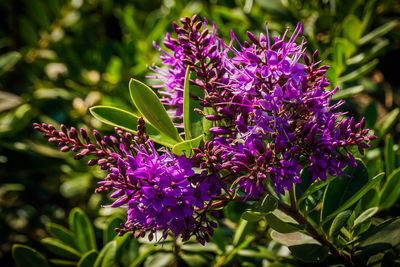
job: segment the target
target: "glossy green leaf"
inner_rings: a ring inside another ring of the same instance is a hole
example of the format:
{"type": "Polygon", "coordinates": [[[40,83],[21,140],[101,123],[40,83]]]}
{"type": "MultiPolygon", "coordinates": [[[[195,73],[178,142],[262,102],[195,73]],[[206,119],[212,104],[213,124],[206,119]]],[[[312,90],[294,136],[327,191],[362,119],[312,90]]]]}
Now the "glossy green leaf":
{"type": "MultiPolygon", "coordinates": [[[[312,194],[317,191],[325,187],[336,178],[335,177],[331,177],[329,176],[326,181],[322,181],[321,179],[318,179],[311,184],[306,190],[302,196],[298,198],[297,202],[297,206],[298,205],[312,194]]],[[[302,176],[303,178],[304,173],[305,173],[303,169],[302,176]]]]}
{"type": "Polygon", "coordinates": [[[135,267],[140,266],[145,259],[149,257],[153,252],[157,250],[157,247],[153,246],[148,247],[143,253],[139,254],[141,255],[135,259],[129,266],[130,267],[135,267]]]}
{"type": "Polygon", "coordinates": [[[112,216],[114,217],[110,217],[107,221],[107,225],[105,229],[103,231],[103,243],[104,245],[113,240],[116,235],[117,237],[117,232],[113,229],[121,227],[121,223],[122,225],[124,221],[118,216],[112,216]]]}
{"type": "Polygon", "coordinates": [[[248,221],[247,221],[242,218],[241,218],[236,229],[235,233],[233,237],[233,242],[231,243],[235,246],[237,246],[245,237],[248,230],[248,225],[249,225],[248,221]]]}
{"type": "Polygon", "coordinates": [[[192,149],[195,148],[199,147],[203,139],[203,135],[201,135],[191,140],[187,140],[179,143],[173,146],[172,151],[174,154],[179,156],[181,155],[185,155],[188,157],[192,155],[193,155],[192,149]]]}
{"type": "Polygon", "coordinates": [[[375,124],[378,117],[377,111],[377,107],[375,101],[371,101],[371,103],[367,105],[363,112],[362,117],[364,117],[366,121],[366,128],[370,128],[374,127],[375,124]]]}
{"type": "Polygon", "coordinates": [[[16,51],[11,51],[13,52],[10,52],[0,55],[0,74],[4,73],[8,71],[20,60],[21,56],[21,54],[20,53],[16,51]]]}
{"type": "Polygon", "coordinates": [[[283,233],[290,233],[299,231],[305,229],[305,225],[303,225],[292,223],[286,222],[282,220],[276,216],[272,213],[268,213],[270,214],[265,215],[266,221],[267,219],[267,224],[273,229],[278,232],[283,233]]]}
{"type": "Polygon", "coordinates": [[[77,266],[77,262],[75,261],[66,260],[60,259],[49,259],[49,261],[53,267],[53,265],[55,266],[72,267],[73,267],[77,266]]]}
{"type": "Polygon", "coordinates": [[[381,192],[379,207],[382,210],[387,209],[394,205],[396,203],[400,196],[400,168],[398,168],[391,173],[386,180],[381,192]]]}
{"type": "MultiPolygon", "coordinates": [[[[94,117],[104,123],[114,126],[116,126],[130,132],[136,133],[137,129],[137,123],[138,117],[131,113],[124,110],[109,106],[96,106],[89,109],[94,117]]],[[[177,142],[172,138],[156,129],[156,128],[148,122],[145,124],[147,133],[151,139],[158,143],[169,147],[173,147],[177,142]]]]}
{"type": "Polygon", "coordinates": [[[168,115],[163,105],[153,90],[143,83],[134,79],[131,79],[129,84],[130,94],[133,102],[141,114],[157,129],[171,138],[178,142],[183,141],[178,132],[176,128],[168,115]]]}
{"type": "Polygon", "coordinates": [[[77,267],[93,267],[95,263],[98,256],[98,252],[95,250],[91,250],[87,252],[82,256],[77,265],[77,267]]]}
{"type": "Polygon", "coordinates": [[[353,228],[369,219],[379,211],[378,207],[375,207],[368,209],[361,213],[354,221],[353,228]]]}
{"type": "Polygon", "coordinates": [[[389,40],[385,39],[376,43],[374,46],[369,49],[358,54],[348,59],[347,62],[348,65],[357,64],[362,64],[378,56],[384,52],[388,47],[390,44],[389,40]]]}
{"type": "Polygon", "coordinates": [[[364,91],[365,87],[361,85],[357,85],[359,86],[356,86],[340,90],[332,96],[332,100],[337,100],[344,99],[355,96],[356,95],[364,91]]]}
{"type": "Polygon", "coordinates": [[[22,267],[30,266],[31,267],[50,267],[45,257],[40,253],[34,249],[27,246],[16,244],[12,246],[12,255],[15,262],[17,266],[22,267]]]}
{"type": "Polygon", "coordinates": [[[152,255],[147,258],[146,259],[143,266],[146,267],[154,267],[152,266],[166,267],[171,266],[171,264],[175,257],[174,258],[174,254],[171,253],[159,252],[152,255]]]}
{"type": "Polygon", "coordinates": [[[329,231],[329,235],[330,237],[334,237],[347,222],[352,213],[352,211],[351,210],[347,210],[338,214],[333,221],[330,227],[329,231]]]}
{"type": "Polygon", "coordinates": [[[380,120],[378,125],[377,126],[378,132],[377,136],[381,137],[383,136],[394,126],[400,115],[400,108],[396,108],[387,114],[380,120]]]}
{"type": "Polygon", "coordinates": [[[116,261],[116,251],[117,243],[116,241],[112,241],[108,243],[107,243],[100,252],[94,264],[94,267],[112,267],[116,261]]]}
{"type": "Polygon", "coordinates": [[[394,28],[399,24],[399,21],[397,20],[392,20],[370,32],[364,36],[360,39],[360,44],[363,45],[371,41],[375,40],[379,37],[383,36],[394,28]]]}
{"type": "Polygon", "coordinates": [[[47,223],[46,226],[47,231],[54,237],[70,247],[75,249],[79,249],[78,248],[76,244],[74,235],[71,231],[64,227],[60,225],[53,223],[47,223]]]}
{"type": "Polygon", "coordinates": [[[60,256],[67,259],[79,260],[82,254],[78,251],[66,245],[57,239],[53,238],[42,238],[41,242],[45,248],[46,247],[48,250],[56,255],[60,256]]]}
{"type": "Polygon", "coordinates": [[[316,244],[302,244],[300,245],[290,246],[288,247],[293,256],[302,261],[308,263],[316,263],[321,262],[326,259],[327,255],[328,257],[329,248],[325,246],[323,246],[316,244]]]}
{"type": "Polygon", "coordinates": [[[359,68],[339,78],[339,82],[341,83],[354,81],[364,76],[374,69],[376,65],[377,65],[379,61],[378,59],[375,59],[365,64],[359,68]]]}
{"type": "Polygon", "coordinates": [[[360,189],[343,203],[342,205],[329,215],[323,220],[322,224],[324,224],[329,221],[342,211],[349,208],[353,205],[367,193],[367,192],[378,184],[384,175],[384,173],[380,173],[370,180],[360,189]]]}
{"type": "Polygon", "coordinates": [[[386,174],[389,175],[390,175],[395,168],[395,158],[394,145],[393,138],[390,134],[386,136],[385,143],[384,155],[385,163],[386,174]]]}
{"type": "Polygon", "coordinates": [[[75,233],[76,241],[77,245],[82,253],[84,253],[88,251],[96,248],[96,241],[93,228],[88,217],[82,210],[78,208],[74,208],[70,213],[69,218],[70,229],[75,233]]]}
{"type": "Polygon", "coordinates": [[[348,175],[350,175],[350,178],[344,175],[339,179],[336,178],[327,186],[322,209],[322,219],[328,215],[338,208],[344,203],[366,184],[368,183],[368,171],[365,165],[361,160],[357,159],[356,161],[358,166],[355,169],[349,166],[344,169],[344,172],[348,175]]]}

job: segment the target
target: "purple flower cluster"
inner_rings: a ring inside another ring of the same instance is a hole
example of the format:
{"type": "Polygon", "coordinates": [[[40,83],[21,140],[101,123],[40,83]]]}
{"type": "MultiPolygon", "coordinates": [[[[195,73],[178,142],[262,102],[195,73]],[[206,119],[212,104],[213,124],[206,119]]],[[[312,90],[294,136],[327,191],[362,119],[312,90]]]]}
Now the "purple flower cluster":
{"type": "Polygon", "coordinates": [[[209,216],[217,216],[212,208],[238,199],[234,193],[242,194],[240,200],[255,200],[267,192],[270,184],[278,194],[292,189],[294,184],[301,182],[300,172],[307,165],[314,179],[326,180],[328,175],[340,178],[346,166],[357,166],[349,147],[356,146],[361,154],[375,136],[368,134],[364,118],[357,124],[354,118],[346,118],[344,113],[334,111],[344,102],[331,103],[332,96],[338,89],[328,90],[329,83],[324,75],[330,66],[319,66],[317,50],[309,59],[305,52],[305,40],[297,41],[302,33],[302,25],[298,24],[291,36],[287,36],[288,30],[280,37],[269,38],[268,29],[257,37],[253,33],[247,32],[249,41],[240,43],[232,31],[230,42],[226,44],[218,36],[215,24],[210,31],[206,20],[201,21],[195,16],[181,19],[182,26],[173,24],[177,39],[167,34],[164,44],[171,52],[169,53],[155,45],[160,50],[162,62],[166,68],[152,68],[157,75],[150,77],[162,81],[160,93],[164,97],[160,100],[169,107],[169,111],[177,126],[182,128],[183,96],[185,73],[188,66],[192,74],[189,83],[202,92],[190,95],[204,110],[196,109],[207,120],[212,122],[212,127],[205,128],[206,142],[193,150],[192,157],[178,156],[166,149],[157,150],[147,136],[144,119],[139,118],[136,135],[115,129],[119,138],[112,136],[101,137],[97,131],[93,131],[94,143],[85,130],[67,129],[64,125],[59,132],[52,125],[34,124],[35,129],[43,132],[48,141],[57,143],[63,152],[71,150],[76,153],[75,159],[91,156],[88,165],[98,165],[109,173],[95,192],[112,191],[111,197],[117,199],[109,206],[127,208],[127,221],[118,230],[120,234],[129,233],[143,238],[148,232],[148,239],[164,240],[170,232],[185,241],[194,236],[202,244],[208,242],[216,225],[209,216]]]}
{"type": "MultiPolygon", "coordinates": [[[[261,33],[258,38],[253,33],[247,32],[248,40],[241,45],[232,31],[230,44],[225,44],[216,34],[216,26],[213,27],[213,34],[210,38],[218,49],[213,49],[212,57],[208,59],[203,56],[197,57],[200,53],[195,49],[197,37],[202,36],[193,19],[183,18],[181,28],[174,24],[179,41],[171,39],[169,34],[166,38],[166,46],[174,52],[168,58],[168,62],[173,62],[180,67],[181,75],[174,75],[173,70],[163,76],[163,80],[183,82],[183,70],[188,66],[196,73],[197,79],[191,82],[204,90],[204,97],[199,99],[201,105],[212,109],[213,115],[205,115],[205,119],[212,120],[215,126],[209,129],[213,136],[209,143],[220,153],[218,157],[212,156],[203,156],[201,166],[214,173],[228,172],[239,178],[235,180],[236,185],[243,188],[247,196],[251,196],[256,199],[265,192],[266,183],[271,181],[277,192],[282,193],[293,188],[293,184],[301,182],[299,175],[303,167],[308,164],[314,180],[318,178],[325,180],[328,175],[340,177],[345,166],[356,166],[355,159],[349,151],[350,146],[357,145],[361,153],[370,146],[366,143],[376,137],[368,135],[368,129],[364,129],[364,120],[356,124],[354,118],[346,119],[343,113],[333,111],[344,101],[331,105],[331,97],[337,90],[328,91],[329,83],[324,75],[330,66],[319,66],[318,51],[314,52],[311,61],[305,52],[305,42],[304,37],[299,44],[295,41],[302,35],[302,25],[298,24],[291,36],[287,37],[288,30],[280,37],[269,38],[268,27],[265,34],[261,33]],[[210,67],[213,60],[219,63],[210,67]]],[[[182,109],[181,103],[172,103],[178,111],[182,109]]],[[[197,153],[203,155],[207,148],[201,147],[197,153]]]]}

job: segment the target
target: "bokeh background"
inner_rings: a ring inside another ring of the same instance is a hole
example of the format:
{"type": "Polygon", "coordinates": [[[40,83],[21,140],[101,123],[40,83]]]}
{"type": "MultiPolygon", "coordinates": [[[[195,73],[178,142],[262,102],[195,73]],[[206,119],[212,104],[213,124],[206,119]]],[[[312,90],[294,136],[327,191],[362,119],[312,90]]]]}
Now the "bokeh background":
{"type": "MultiPolygon", "coordinates": [[[[68,213],[75,206],[81,207],[88,215],[95,227],[95,233],[99,240],[107,218],[115,211],[105,208],[100,210],[100,205],[107,203],[107,196],[93,194],[96,182],[105,176],[99,169],[86,167],[85,162],[74,161],[71,154],[60,152],[32,129],[32,122],[41,122],[99,129],[106,133],[113,129],[95,120],[88,112],[89,107],[99,104],[109,105],[132,110],[128,90],[128,82],[131,77],[151,83],[145,79],[149,65],[160,62],[157,51],[153,47],[152,42],[161,43],[166,31],[172,32],[172,21],[178,21],[180,17],[198,14],[217,24],[220,36],[228,39],[232,28],[241,41],[246,39],[245,34],[248,29],[257,33],[265,31],[264,23],[268,20],[270,30],[276,35],[284,32],[287,26],[294,29],[297,22],[303,23],[310,53],[317,48],[324,63],[333,66],[327,74],[333,85],[341,88],[335,99],[346,98],[344,110],[348,110],[359,119],[365,115],[368,127],[374,129],[379,138],[365,157],[371,177],[383,169],[384,138],[390,134],[393,138],[398,161],[399,157],[400,57],[400,2],[392,0],[304,0],[210,0],[206,1],[166,0],[135,0],[131,1],[113,0],[2,0],[0,5],[0,261],[2,266],[14,266],[10,250],[14,243],[28,244],[47,255],[40,242],[47,234],[43,226],[50,221],[66,226],[68,213]]],[[[229,239],[240,217],[241,207],[231,206],[225,213],[224,235],[229,239]]],[[[398,204],[388,212],[397,215],[400,210],[398,204]]],[[[145,259],[145,265],[152,266],[151,260],[145,259]]]]}

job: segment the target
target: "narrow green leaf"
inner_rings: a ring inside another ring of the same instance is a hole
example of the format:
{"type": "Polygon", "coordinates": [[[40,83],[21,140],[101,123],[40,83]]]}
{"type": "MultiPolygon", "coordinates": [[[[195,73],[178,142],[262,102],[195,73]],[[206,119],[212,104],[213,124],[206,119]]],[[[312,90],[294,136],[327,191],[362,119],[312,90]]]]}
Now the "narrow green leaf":
{"type": "Polygon", "coordinates": [[[185,140],[189,140],[194,138],[191,133],[190,128],[190,86],[189,82],[190,76],[190,66],[187,66],[186,73],[185,72],[184,91],[183,110],[183,117],[185,136],[185,140]]]}
{"type": "Polygon", "coordinates": [[[304,193],[297,201],[297,205],[298,205],[312,194],[317,191],[325,187],[326,186],[336,178],[334,177],[328,177],[326,181],[321,181],[323,180],[318,179],[311,184],[304,193]]]}
{"type": "MultiPolygon", "coordinates": [[[[102,122],[110,125],[115,126],[130,132],[136,133],[137,129],[137,123],[138,117],[131,113],[124,110],[109,106],[96,106],[89,109],[94,117],[102,122]]],[[[169,147],[173,147],[177,142],[172,138],[156,129],[156,128],[148,122],[145,124],[147,133],[151,139],[158,143],[169,147]]]]}
{"type": "Polygon", "coordinates": [[[43,255],[34,249],[27,246],[16,244],[14,244],[12,248],[12,255],[15,262],[17,266],[22,267],[30,266],[31,267],[50,267],[47,261],[43,255]]]}
{"type": "Polygon", "coordinates": [[[364,91],[365,87],[361,85],[357,85],[359,86],[356,86],[340,90],[332,96],[332,100],[338,100],[347,98],[352,97],[364,91]]]}
{"type": "Polygon", "coordinates": [[[381,192],[379,207],[382,210],[387,209],[394,205],[396,203],[400,196],[400,168],[398,168],[391,173],[385,182],[381,192]]]}
{"type": "Polygon", "coordinates": [[[353,227],[354,229],[357,225],[361,224],[370,218],[374,215],[375,215],[378,210],[379,210],[378,207],[374,207],[366,210],[357,217],[354,221],[353,227]]]}
{"type": "Polygon", "coordinates": [[[77,266],[77,262],[76,261],[72,261],[60,259],[49,259],[49,261],[52,265],[57,266],[69,267],[73,267],[77,266]]]}
{"type": "Polygon", "coordinates": [[[370,180],[358,191],[336,210],[325,218],[322,223],[322,225],[329,221],[339,213],[344,210],[349,208],[359,200],[365,194],[371,189],[378,184],[384,175],[384,173],[380,173],[370,180]]]}
{"type": "Polygon", "coordinates": [[[399,21],[397,20],[392,20],[370,32],[364,36],[360,39],[360,45],[363,45],[384,35],[390,31],[394,28],[399,24],[399,21]]]}
{"type": "Polygon", "coordinates": [[[60,225],[53,223],[47,223],[46,226],[47,231],[54,237],[58,239],[65,244],[71,247],[71,248],[78,249],[77,245],[76,244],[74,235],[71,231],[64,227],[60,225]]]}
{"type": "Polygon", "coordinates": [[[163,105],[153,90],[143,83],[134,79],[131,79],[129,84],[130,94],[133,102],[143,116],[157,129],[171,138],[178,142],[183,141],[178,132],[176,128],[168,115],[163,105]]]}
{"type": "Polygon", "coordinates": [[[98,256],[98,252],[95,250],[91,250],[87,252],[82,256],[77,265],[77,267],[93,267],[98,256]]]}
{"type": "Polygon", "coordinates": [[[334,47],[333,57],[334,67],[336,70],[336,76],[339,77],[341,73],[345,70],[345,66],[347,49],[348,49],[346,40],[341,38],[335,38],[333,47],[334,47]]]}
{"type": "MultiPolygon", "coordinates": [[[[209,129],[213,127],[213,121],[212,121],[205,119],[203,121],[202,127],[203,125],[203,131],[206,136],[210,136],[210,134],[209,129]]],[[[215,115],[215,111],[210,107],[205,107],[203,110],[203,112],[207,115],[215,115]]]]}
{"type": "Polygon", "coordinates": [[[107,225],[103,232],[103,245],[105,245],[109,242],[113,240],[116,235],[117,237],[117,232],[113,229],[120,227],[123,222],[123,221],[118,215],[116,216],[110,217],[107,221],[107,225]]]}
{"type": "Polygon", "coordinates": [[[241,218],[236,229],[233,239],[233,243],[231,243],[235,246],[237,246],[239,243],[245,236],[247,232],[248,226],[248,221],[247,221],[242,218],[241,218]]]}
{"type": "Polygon", "coordinates": [[[328,255],[329,249],[328,247],[319,245],[317,244],[302,244],[300,245],[290,246],[288,247],[293,256],[302,261],[308,263],[316,263],[324,261],[328,255]]]}
{"type": "Polygon", "coordinates": [[[70,229],[75,233],[76,241],[80,251],[83,253],[96,248],[96,242],[93,228],[86,214],[82,210],[78,208],[74,208],[70,213],[69,218],[70,229]]]}
{"type": "Polygon", "coordinates": [[[374,46],[367,50],[348,59],[347,62],[348,65],[358,64],[362,64],[378,56],[385,51],[390,44],[390,40],[385,39],[376,43],[374,46]]]}
{"type": "Polygon", "coordinates": [[[95,262],[94,267],[112,267],[116,260],[116,251],[117,243],[116,241],[112,241],[108,243],[107,243],[100,252],[95,262]]]}
{"type": "Polygon", "coordinates": [[[362,235],[361,235],[359,239],[355,240],[356,245],[363,247],[367,247],[375,244],[384,243],[388,244],[394,247],[400,243],[400,218],[396,218],[398,219],[389,220],[369,230],[362,235]]]}
{"type": "Polygon", "coordinates": [[[333,221],[329,230],[329,235],[330,237],[334,237],[346,223],[350,216],[351,216],[352,212],[351,210],[347,210],[338,214],[333,221]]]}
{"type": "Polygon", "coordinates": [[[378,59],[375,59],[353,71],[339,78],[339,82],[341,83],[354,81],[364,76],[374,69],[376,65],[377,65],[379,61],[378,59]]]}
{"type": "Polygon", "coordinates": [[[399,117],[400,113],[400,108],[396,108],[387,114],[380,120],[378,126],[377,124],[378,133],[377,137],[378,136],[382,137],[383,136],[394,126],[399,117]]]}
{"type": "Polygon", "coordinates": [[[302,225],[293,223],[285,222],[276,216],[272,213],[270,213],[265,216],[265,217],[269,226],[276,231],[282,233],[290,233],[299,231],[305,229],[305,225],[302,225]]]}
{"type": "Polygon", "coordinates": [[[194,148],[200,147],[199,146],[200,144],[203,139],[203,135],[201,135],[191,140],[187,140],[179,143],[173,146],[172,151],[175,154],[179,156],[181,155],[185,155],[188,157],[191,155],[193,155],[192,150],[194,148]]]}
{"type": "Polygon", "coordinates": [[[172,261],[175,259],[174,254],[170,253],[162,252],[158,252],[148,257],[145,261],[143,267],[151,267],[155,266],[162,267],[168,267],[172,265],[172,261]]]}
{"type": "Polygon", "coordinates": [[[62,257],[68,259],[79,260],[82,254],[78,251],[68,246],[61,242],[57,239],[53,238],[43,238],[41,241],[44,247],[54,254],[62,257]]]}
{"type": "Polygon", "coordinates": [[[11,52],[10,52],[0,55],[0,74],[4,73],[8,71],[18,62],[21,57],[21,55],[19,52],[13,51],[11,52]]]}

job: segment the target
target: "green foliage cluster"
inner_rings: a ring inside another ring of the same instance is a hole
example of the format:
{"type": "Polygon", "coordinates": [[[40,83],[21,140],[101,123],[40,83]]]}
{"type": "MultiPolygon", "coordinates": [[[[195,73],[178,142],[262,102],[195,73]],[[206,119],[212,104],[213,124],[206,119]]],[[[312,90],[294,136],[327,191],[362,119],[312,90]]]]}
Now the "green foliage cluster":
{"type": "MultiPolygon", "coordinates": [[[[0,223],[2,229],[0,255],[6,265],[33,266],[135,266],[203,265],[292,266],[314,262],[326,265],[337,263],[327,247],[306,234],[307,224],[292,219],[281,212],[275,199],[267,198],[252,205],[232,202],[226,209],[211,243],[203,247],[197,243],[173,244],[172,238],[156,246],[145,241],[116,236],[112,229],[122,221],[121,216],[106,208],[98,209],[99,203],[107,203],[106,197],[92,194],[95,184],[104,174],[46,145],[39,135],[32,132],[32,121],[41,121],[56,125],[62,123],[107,131],[112,129],[109,124],[135,130],[135,118],[141,114],[151,123],[146,130],[153,139],[173,149],[174,153],[183,153],[199,143],[198,134],[185,122],[185,143],[168,123],[169,118],[159,120],[152,118],[154,111],[161,109],[153,92],[146,85],[131,79],[143,80],[148,70],[146,66],[159,60],[151,41],[160,43],[166,31],[172,31],[171,22],[183,16],[197,13],[220,26],[220,35],[227,37],[231,28],[243,41],[247,30],[262,32],[265,21],[270,21],[270,30],[279,33],[301,21],[311,49],[318,49],[324,62],[331,65],[328,75],[333,85],[341,87],[335,99],[346,99],[345,109],[366,118],[367,124],[378,137],[366,155],[359,161],[359,168],[345,170],[354,177],[313,182],[306,170],[302,174],[302,183],[297,186],[294,197],[297,208],[317,230],[343,253],[352,255],[354,261],[372,266],[398,264],[400,236],[399,206],[400,186],[400,91],[400,80],[392,63],[398,64],[400,39],[399,23],[400,5],[394,1],[360,0],[356,1],[332,0],[269,0],[150,1],[74,0],[1,1],[0,36],[0,223]],[[68,230],[66,215],[71,209],[68,230]],[[11,258],[11,245],[17,243],[12,250],[15,262],[11,258]],[[87,214],[78,209],[74,206],[81,206],[87,214]]],[[[184,120],[193,122],[191,115],[187,107],[184,120]]],[[[290,203],[289,195],[278,198],[284,203],[290,203]]]]}

